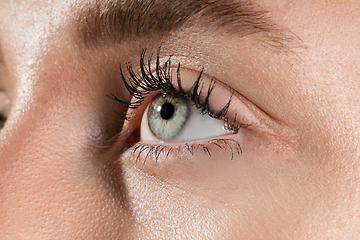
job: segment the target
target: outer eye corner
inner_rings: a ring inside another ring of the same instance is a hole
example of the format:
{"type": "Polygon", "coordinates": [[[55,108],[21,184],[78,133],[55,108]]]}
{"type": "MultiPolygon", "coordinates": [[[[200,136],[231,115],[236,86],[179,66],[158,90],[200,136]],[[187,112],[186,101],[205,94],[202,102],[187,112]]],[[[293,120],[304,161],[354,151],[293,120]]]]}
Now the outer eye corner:
{"type": "Polygon", "coordinates": [[[8,117],[10,113],[10,110],[11,100],[8,94],[0,91],[0,130],[3,129],[3,128],[8,117]]]}
{"type": "Polygon", "coordinates": [[[0,116],[0,131],[3,129],[6,121],[3,117],[0,116]]]}

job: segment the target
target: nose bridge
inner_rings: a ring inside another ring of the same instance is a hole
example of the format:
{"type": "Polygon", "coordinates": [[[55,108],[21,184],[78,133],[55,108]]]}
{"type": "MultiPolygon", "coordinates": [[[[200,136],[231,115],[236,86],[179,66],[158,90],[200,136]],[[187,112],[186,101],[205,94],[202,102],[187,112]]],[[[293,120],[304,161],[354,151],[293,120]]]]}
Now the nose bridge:
{"type": "Polygon", "coordinates": [[[116,157],[111,148],[102,146],[104,139],[109,139],[116,134],[121,126],[116,119],[107,119],[107,113],[114,113],[108,105],[106,96],[112,88],[107,81],[112,78],[105,76],[101,77],[90,70],[88,58],[80,58],[70,33],[74,30],[67,16],[57,18],[53,16],[61,12],[61,5],[69,5],[66,1],[55,2],[51,1],[36,1],[28,4],[31,9],[19,13],[11,11],[12,15],[6,13],[10,6],[0,7],[0,17],[7,16],[5,23],[8,27],[2,36],[2,42],[6,43],[7,61],[12,82],[16,84],[12,101],[12,110],[5,127],[0,135],[0,239],[7,235],[9,239],[111,239],[115,236],[130,236],[134,223],[130,213],[120,164],[115,164],[116,157]],[[54,11],[47,11],[46,4],[54,7],[54,11]],[[35,2],[40,3],[41,7],[37,6],[35,2]],[[10,20],[15,24],[7,24],[10,20]],[[58,28],[56,21],[60,22],[58,28]]]}
{"type": "MultiPolygon", "coordinates": [[[[60,236],[65,232],[77,232],[79,236],[93,233],[100,228],[109,229],[102,234],[118,232],[124,232],[124,222],[130,222],[130,216],[125,206],[123,197],[125,187],[121,185],[121,170],[110,164],[106,163],[107,154],[95,151],[91,153],[86,152],[87,147],[85,142],[87,126],[82,126],[83,120],[79,113],[70,108],[73,101],[69,101],[63,93],[58,93],[63,100],[61,105],[56,98],[44,101],[44,97],[34,97],[18,115],[16,121],[9,120],[8,124],[2,133],[0,151],[0,210],[0,229],[2,233],[16,234],[20,237],[25,236],[30,231],[45,234],[44,229],[49,232],[47,237],[60,236]],[[67,108],[63,103],[68,103],[67,108]]],[[[42,238],[46,235],[38,235],[42,238]]]]}

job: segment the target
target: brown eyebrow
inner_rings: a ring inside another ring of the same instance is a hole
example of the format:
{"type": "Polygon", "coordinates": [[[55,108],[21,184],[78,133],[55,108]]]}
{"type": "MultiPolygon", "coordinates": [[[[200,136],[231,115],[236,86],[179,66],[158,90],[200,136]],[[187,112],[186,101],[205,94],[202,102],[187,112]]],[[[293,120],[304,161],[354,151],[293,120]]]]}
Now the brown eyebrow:
{"type": "MultiPolygon", "coordinates": [[[[248,35],[260,32],[266,32],[270,33],[278,30],[276,26],[266,17],[266,11],[260,10],[258,6],[248,1],[236,0],[146,0],[105,0],[96,2],[94,6],[88,6],[84,11],[79,20],[80,24],[80,34],[86,46],[101,44],[104,40],[119,42],[127,40],[132,40],[159,35],[163,36],[167,33],[177,30],[182,27],[189,27],[195,24],[200,24],[210,29],[219,29],[231,34],[238,33],[244,35],[248,35]]],[[[275,35],[267,34],[264,40],[265,42],[270,40],[274,45],[284,45],[279,34],[275,35]]]]}

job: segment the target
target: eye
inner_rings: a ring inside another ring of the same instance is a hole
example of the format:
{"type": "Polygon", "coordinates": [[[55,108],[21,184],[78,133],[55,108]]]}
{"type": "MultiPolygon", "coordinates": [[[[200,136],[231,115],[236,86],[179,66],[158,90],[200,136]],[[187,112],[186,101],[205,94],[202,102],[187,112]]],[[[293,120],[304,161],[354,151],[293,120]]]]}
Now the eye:
{"type": "Polygon", "coordinates": [[[162,93],[155,96],[147,108],[142,118],[140,130],[141,140],[146,141],[177,142],[197,140],[224,135],[231,133],[231,131],[226,130],[224,121],[213,118],[207,114],[203,114],[190,100],[184,97],[178,97],[170,93],[162,93]]]}
{"type": "Polygon", "coordinates": [[[240,143],[246,136],[247,128],[251,127],[256,119],[245,103],[246,99],[236,92],[229,86],[204,73],[204,68],[200,71],[182,68],[178,62],[177,67],[173,67],[171,63],[171,56],[162,63],[160,59],[160,52],[158,51],[155,68],[152,68],[152,54],[150,54],[147,65],[145,59],[146,49],[142,49],[140,56],[139,70],[134,71],[131,61],[126,64],[126,72],[120,67],[120,75],[125,86],[132,98],[130,102],[121,100],[112,93],[110,97],[128,109],[125,115],[118,113],[120,117],[126,120],[124,129],[127,136],[126,143],[127,147],[121,156],[131,156],[135,163],[139,161],[146,162],[150,158],[156,163],[181,153],[189,152],[192,156],[196,152],[203,153],[211,157],[211,151],[229,151],[232,160],[235,154],[242,154],[240,143]]]}

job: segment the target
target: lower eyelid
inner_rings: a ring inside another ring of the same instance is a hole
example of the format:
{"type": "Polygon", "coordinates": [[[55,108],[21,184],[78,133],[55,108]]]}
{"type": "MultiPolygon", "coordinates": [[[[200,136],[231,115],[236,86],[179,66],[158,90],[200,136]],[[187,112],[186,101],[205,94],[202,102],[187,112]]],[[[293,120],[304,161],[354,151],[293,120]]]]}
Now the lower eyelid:
{"type": "Polygon", "coordinates": [[[242,155],[243,151],[241,145],[238,140],[229,136],[224,136],[221,138],[216,138],[195,142],[177,144],[164,144],[138,143],[128,149],[124,152],[123,157],[131,159],[134,163],[143,163],[152,164],[156,165],[162,162],[169,161],[173,161],[179,158],[188,158],[189,156],[200,157],[212,157],[214,152],[223,152],[228,156],[229,160],[233,160],[236,155],[242,155]]]}

